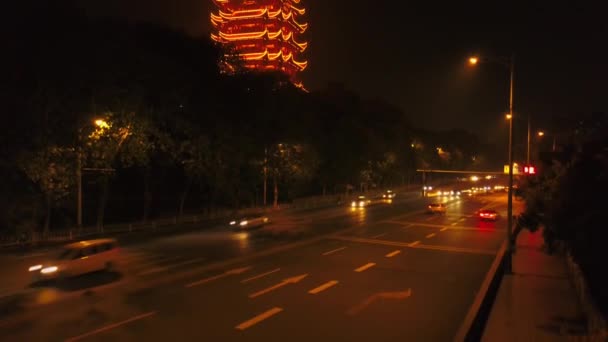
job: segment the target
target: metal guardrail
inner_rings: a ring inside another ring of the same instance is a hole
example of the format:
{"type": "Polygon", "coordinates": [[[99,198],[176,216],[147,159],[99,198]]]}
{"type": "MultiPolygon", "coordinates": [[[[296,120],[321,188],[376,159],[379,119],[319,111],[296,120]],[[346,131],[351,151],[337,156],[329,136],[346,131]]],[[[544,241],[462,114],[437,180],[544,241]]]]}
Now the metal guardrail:
{"type": "MultiPolygon", "coordinates": [[[[33,244],[47,242],[64,242],[90,237],[111,234],[115,234],[128,233],[140,231],[156,231],[163,228],[173,227],[185,224],[193,224],[216,219],[224,219],[233,216],[240,216],[249,214],[255,212],[277,210],[269,208],[254,207],[239,210],[227,209],[193,215],[155,219],[148,222],[137,222],[118,224],[105,225],[102,227],[85,227],[80,229],[76,228],[50,231],[47,235],[43,236],[39,233],[33,234],[25,241],[20,241],[17,235],[0,236],[0,248],[7,247],[18,246],[22,244],[33,244]]],[[[298,209],[309,209],[339,205],[344,203],[348,203],[360,195],[371,197],[380,195],[384,190],[379,189],[362,193],[357,193],[350,196],[338,195],[318,196],[299,199],[295,200],[291,203],[283,203],[279,205],[279,210],[298,209]]],[[[406,187],[398,187],[393,190],[397,192],[404,191],[410,191],[419,188],[420,184],[406,187]]]]}
{"type": "Polygon", "coordinates": [[[226,218],[235,215],[245,215],[253,211],[260,210],[255,208],[249,208],[238,211],[232,210],[222,210],[215,212],[184,216],[180,218],[176,217],[155,219],[148,222],[138,222],[106,225],[101,227],[88,227],[57,230],[50,231],[44,236],[37,232],[31,235],[24,241],[20,240],[18,236],[12,235],[8,235],[0,236],[0,248],[7,247],[18,246],[22,244],[33,244],[45,242],[55,242],[68,241],[90,237],[111,234],[129,233],[139,231],[155,231],[162,228],[172,227],[185,224],[193,224],[216,219],[226,218]]]}

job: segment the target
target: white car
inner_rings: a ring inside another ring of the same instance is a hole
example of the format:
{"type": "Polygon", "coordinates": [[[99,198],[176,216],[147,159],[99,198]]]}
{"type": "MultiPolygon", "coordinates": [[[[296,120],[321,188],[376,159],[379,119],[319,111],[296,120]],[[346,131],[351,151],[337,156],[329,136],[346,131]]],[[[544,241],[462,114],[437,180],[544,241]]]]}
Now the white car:
{"type": "Polygon", "coordinates": [[[427,212],[430,213],[437,213],[444,214],[446,211],[446,205],[442,203],[430,203],[427,208],[427,212]]]}
{"type": "Polygon", "coordinates": [[[382,194],[382,198],[385,199],[392,199],[396,197],[396,193],[395,193],[391,190],[387,190],[382,194]]]}
{"type": "Polygon", "coordinates": [[[266,224],[269,222],[269,218],[262,215],[259,216],[255,215],[244,217],[239,219],[230,221],[229,225],[233,228],[238,229],[250,229],[264,226],[266,224]]]}
{"type": "Polygon", "coordinates": [[[44,280],[76,276],[92,272],[103,270],[111,271],[115,268],[119,255],[119,251],[116,240],[112,239],[99,239],[93,240],[82,241],[66,245],[57,255],[46,262],[29,267],[29,271],[32,275],[33,282],[44,280]]]}
{"type": "Polygon", "coordinates": [[[371,200],[366,198],[365,196],[358,196],[358,198],[357,199],[352,201],[351,203],[351,207],[354,208],[360,208],[365,207],[370,204],[371,204],[371,200]]]}

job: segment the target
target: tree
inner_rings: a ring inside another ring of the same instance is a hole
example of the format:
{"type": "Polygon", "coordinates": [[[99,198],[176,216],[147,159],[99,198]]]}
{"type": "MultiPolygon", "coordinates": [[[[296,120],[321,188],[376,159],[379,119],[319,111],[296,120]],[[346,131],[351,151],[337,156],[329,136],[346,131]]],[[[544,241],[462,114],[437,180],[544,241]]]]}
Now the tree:
{"type": "Polygon", "coordinates": [[[137,165],[145,165],[149,160],[149,152],[153,147],[150,137],[150,126],[144,119],[140,118],[133,112],[107,112],[96,121],[97,127],[85,140],[86,162],[87,167],[101,172],[100,180],[101,188],[100,197],[98,205],[97,226],[102,231],[105,211],[109,193],[110,176],[118,166],[125,168],[137,165]]]}
{"type": "Polygon", "coordinates": [[[282,183],[287,187],[300,180],[306,180],[311,179],[316,167],[316,161],[309,147],[301,144],[287,143],[279,143],[268,148],[267,166],[273,183],[273,206],[278,208],[279,192],[279,184],[282,183]]]}
{"type": "Polygon", "coordinates": [[[597,200],[597,193],[604,193],[608,191],[608,153],[608,120],[598,115],[580,119],[569,137],[562,135],[563,141],[570,141],[571,144],[562,144],[562,151],[547,154],[551,158],[545,159],[539,170],[539,175],[528,179],[524,186],[524,198],[526,202],[526,210],[520,221],[522,225],[533,230],[540,226],[544,227],[543,231],[548,250],[552,251],[557,242],[561,242],[580,266],[586,277],[592,294],[604,312],[608,312],[608,298],[604,290],[608,284],[608,278],[605,272],[605,261],[608,257],[604,242],[608,239],[608,235],[603,227],[605,219],[603,202],[597,200]]]}
{"type": "Polygon", "coordinates": [[[73,164],[74,156],[74,151],[61,148],[57,146],[49,146],[32,153],[23,153],[20,158],[19,163],[20,168],[32,182],[36,184],[40,192],[44,195],[46,211],[43,229],[44,236],[48,235],[50,229],[52,212],[55,202],[68,196],[75,179],[73,164]]]}

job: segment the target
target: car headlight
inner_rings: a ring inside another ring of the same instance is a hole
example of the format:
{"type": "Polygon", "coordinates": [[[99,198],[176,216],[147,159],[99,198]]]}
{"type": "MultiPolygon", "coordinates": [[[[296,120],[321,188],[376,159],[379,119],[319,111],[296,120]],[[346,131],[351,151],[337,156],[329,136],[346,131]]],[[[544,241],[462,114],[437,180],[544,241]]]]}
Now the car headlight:
{"type": "Polygon", "coordinates": [[[42,265],[35,265],[30,267],[29,267],[28,271],[30,272],[34,271],[38,271],[38,270],[42,269],[42,265]]]}
{"type": "Polygon", "coordinates": [[[232,221],[231,220],[230,225],[235,225],[236,223],[236,221],[232,221]]]}
{"type": "Polygon", "coordinates": [[[246,226],[248,223],[248,221],[241,221],[240,224],[240,226],[246,226]]]}
{"type": "Polygon", "coordinates": [[[42,268],[40,272],[44,274],[48,274],[56,272],[58,269],[58,267],[56,266],[52,266],[48,267],[42,268]]]}
{"type": "Polygon", "coordinates": [[[386,195],[384,194],[381,196],[384,198],[386,198],[386,195]]]}
{"type": "Polygon", "coordinates": [[[359,207],[360,205],[361,207],[365,205],[365,202],[364,201],[360,201],[359,203],[359,207]]]}
{"type": "Polygon", "coordinates": [[[263,222],[266,222],[264,223],[268,222],[269,219],[266,217],[264,217],[263,220],[263,222]]]}
{"type": "Polygon", "coordinates": [[[357,204],[354,200],[351,204],[352,207],[356,207],[357,204]]]}

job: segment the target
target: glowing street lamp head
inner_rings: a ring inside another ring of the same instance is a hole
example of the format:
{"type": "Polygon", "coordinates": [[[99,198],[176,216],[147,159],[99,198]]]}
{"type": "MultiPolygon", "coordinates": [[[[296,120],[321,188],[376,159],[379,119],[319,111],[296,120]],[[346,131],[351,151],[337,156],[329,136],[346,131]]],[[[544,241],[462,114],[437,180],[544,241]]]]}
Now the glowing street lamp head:
{"type": "Polygon", "coordinates": [[[507,120],[511,120],[512,118],[512,114],[506,114],[506,116],[505,116],[507,120]]]}
{"type": "Polygon", "coordinates": [[[469,65],[473,66],[477,65],[479,61],[478,57],[473,56],[468,59],[469,65]]]}
{"type": "Polygon", "coordinates": [[[100,128],[109,128],[109,126],[107,122],[105,120],[101,119],[97,119],[96,121],[95,119],[95,125],[99,127],[100,128]]]}
{"type": "Polygon", "coordinates": [[[541,137],[545,135],[546,134],[542,131],[539,131],[538,134],[539,137],[541,137]]]}

